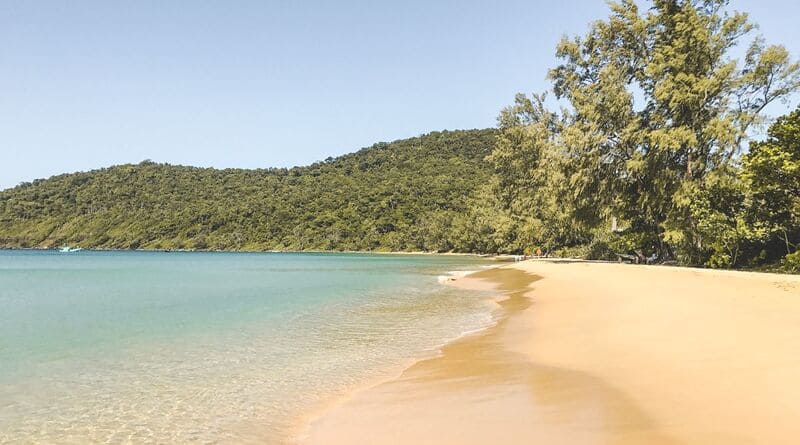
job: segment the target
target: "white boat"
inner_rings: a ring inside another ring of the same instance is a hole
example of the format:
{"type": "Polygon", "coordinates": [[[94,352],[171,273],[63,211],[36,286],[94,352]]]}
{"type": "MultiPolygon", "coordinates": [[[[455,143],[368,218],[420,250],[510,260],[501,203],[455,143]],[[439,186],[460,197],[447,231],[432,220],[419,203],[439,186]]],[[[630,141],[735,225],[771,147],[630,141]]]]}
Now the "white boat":
{"type": "Polygon", "coordinates": [[[67,253],[80,251],[83,249],[79,247],[74,248],[65,245],[58,250],[63,253],[67,253]]]}

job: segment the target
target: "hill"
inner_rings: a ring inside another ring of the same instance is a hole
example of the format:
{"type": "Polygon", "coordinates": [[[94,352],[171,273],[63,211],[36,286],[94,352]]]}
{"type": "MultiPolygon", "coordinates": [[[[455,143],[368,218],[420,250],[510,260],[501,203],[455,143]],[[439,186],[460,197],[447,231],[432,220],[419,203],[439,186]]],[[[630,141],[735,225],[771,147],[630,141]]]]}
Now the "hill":
{"type": "Polygon", "coordinates": [[[212,169],[144,162],[56,176],[28,183],[0,192],[0,246],[8,248],[28,247],[47,248],[68,244],[89,248],[124,249],[344,250],[443,251],[457,248],[451,239],[453,219],[464,213],[474,192],[492,175],[485,159],[493,147],[495,130],[436,131],[419,137],[378,144],[347,155],[306,166],[287,169],[212,169]]]}

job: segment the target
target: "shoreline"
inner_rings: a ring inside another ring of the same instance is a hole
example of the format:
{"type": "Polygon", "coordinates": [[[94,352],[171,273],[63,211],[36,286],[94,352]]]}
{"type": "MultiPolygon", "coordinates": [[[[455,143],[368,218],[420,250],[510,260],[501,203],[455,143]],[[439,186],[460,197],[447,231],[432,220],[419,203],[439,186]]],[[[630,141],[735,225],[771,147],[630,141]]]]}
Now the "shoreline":
{"type": "MultiPolygon", "coordinates": [[[[439,359],[447,347],[470,337],[479,335],[497,326],[507,314],[495,314],[498,310],[503,311],[502,302],[508,299],[508,296],[492,294],[484,300],[487,305],[492,305],[492,321],[486,326],[463,332],[456,337],[445,340],[440,344],[426,351],[421,352],[419,356],[406,360],[402,365],[394,366],[391,375],[370,378],[341,393],[322,405],[318,406],[298,417],[290,430],[292,433],[289,444],[301,444],[308,440],[308,433],[313,425],[332,411],[347,403],[360,394],[400,378],[410,369],[422,362],[439,359]]],[[[444,275],[439,275],[438,285],[457,287],[468,291],[482,291],[487,292],[496,290],[497,285],[488,280],[474,277],[476,275],[496,270],[508,264],[486,265],[481,269],[469,270],[449,271],[444,275]]],[[[457,255],[477,255],[475,254],[453,254],[457,255]]],[[[398,252],[403,255],[408,253],[398,252]]]]}
{"type": "Polygon", "coordinates": [[[489,269],[452,281],[451,285],[492,288],[508,297],[499,301],[505,313],[494,326],[444,345],[439,356],[414,362],[395,378],[358,389],[310,420],[300,444],[373,443],[377,444],[584,443],[790,443],[800,432],[795,418],[800,418],[800,357],[792,353],[800,340],[800,277],[791,275],[605,263],[534,260],[489,269]]]}
{"type": "MultiPolygon", "coordinates": [[[[14,322],[5,324],[11,342],[22,346],[11,350],[9,365],[21,370],[10,380],[8,398],[0,428],[10,438],[29,439],[34,436],[37,413],[49,406],[74,427],[73,431],[52,423],[41,427],[41,437],[66,437],[100,443],[113,433],[109,419],[134,419],[146,426],[139,430],[119,422],[114,437],[125,434],[142,439],[141,431],[151,431],[153,440],[168,441],[167,436],[245,443],[288,443],[297,417],[364,384],[394,377],[414,361],[435,355],[441,346],[469,330],[491,324],[491,307],[483,303],[487,296],[478,292],[466,299],[458,290],[437,284],[437,275],[450,271],[478,269],[494,262],[466,257],[384,257],[365,255],[218,255],[165,255],[122,252],[62,258],[58,252],[8,252],[3,258],[12,286],[35,274],[41,289],[60,282],[58,297],[74,301],[77,287],[82,300],[66,308],[41,305],[41,312],[67,318],[77,309],[109,324],[119,319],[107,315],[109,294],[122,303],[121,322],[112,324],[121,341],[99,329],[93,331],[73,329],[64,336],[58,326],[41,324],[57,334],[33,338],[14,322]],[[145,412],[137,407],[157,405],[167,392],[177,405],[145,412]],[[26,376],[28,365],[41,366],[43,382],[36,386],[36,376],[26,376]],[[107,405],[105,394],[114,394],[120,405],[107,405]],[[94,386],[86,382],[97,374],[104,378],[94,386]],[[28,350],[36,352],[38,357],[26,357],[28,350]],[[36,387],[36,391],[24,391],[25,386],[36,387]],[[87,412],[96,413],[96,417],[80,415],[87,412]]],[[[31,292],[18,301],[40,301],[31,292]]]]}
{"type": "MultiPolygon", "coordinates": [[[[294,439],[291,443],[308,443],[310,433],[318,422],[325,418],[328,414],[344,406],[362,394],[384,385],[397,381],[424,364],[440,360],[447,355],[449,350],[455,346],[486,334],[501,325],[514,312],[523,307],[519,303],[526,298],[515,285],[507,286],[504,282],[495,280],[492,276],[502,269],[514,272],[512,268],[507,270],[508,264],[485,266],[484,270],[458,271],[463,273],[454,274],[450,273],[439,278],[446,278],[439,281],[440,285],[451,286],[469,291],[493,292],[485,301],[495,306],[493,320],[490,325],[462,333],[456,337],[445,341],[428,355],[408,360],[393,376],[374,379],[363,383],[321,407],[301,417],[295,429],[294,439]]],[[[517,275],[526,282],[523,287],[539,278],[528,274],[517,275]]]]}
{"type": "MultiPolygon", "coordinates": [[[[80,252],[133,252],[156,253],[235,253],[268,254],[349,254],[415,256],[455,256],[476,257],[503,263],[510,263],[524,261],[565,262],[578,262],[590,264],[625,264],[630,266],[646,268],[662,268],[716,272],[750,273],[759,274],[771,274],[785,276],[800,276],[800,274],[773,268],[749,269],[716,268],[697,266],[669,264],[629,264],[617,261],[599,260],[591,260],[575,257],[525,257],[521,255],[500,253],[441,252],[423,251],[405,251],[319,250],[210,250],[188,249],[149,249],[81,248],[80,252]]],[[[0,247],[0,251],[59,251],[58,247],[0,247]]]]}

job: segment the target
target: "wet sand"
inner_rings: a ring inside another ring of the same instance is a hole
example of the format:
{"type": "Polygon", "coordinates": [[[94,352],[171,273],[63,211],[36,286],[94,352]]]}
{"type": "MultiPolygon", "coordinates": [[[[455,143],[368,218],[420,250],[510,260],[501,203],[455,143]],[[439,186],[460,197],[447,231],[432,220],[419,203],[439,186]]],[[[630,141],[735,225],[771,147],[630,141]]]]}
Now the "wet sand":
{"type": "Polygon", "coordinates": [[[529,261],[458,278],[453,285],[474,288],[493,288],[507,299],[500,301],[502,317],[497,326],[447,345],[439,357],[418,362],[394,380],[361,391],[332,408],[311,424],[304,442],[310,444],[681,444],[796,443],[800,434],[800,277],[750,273],[596,263],[529,261]]]}

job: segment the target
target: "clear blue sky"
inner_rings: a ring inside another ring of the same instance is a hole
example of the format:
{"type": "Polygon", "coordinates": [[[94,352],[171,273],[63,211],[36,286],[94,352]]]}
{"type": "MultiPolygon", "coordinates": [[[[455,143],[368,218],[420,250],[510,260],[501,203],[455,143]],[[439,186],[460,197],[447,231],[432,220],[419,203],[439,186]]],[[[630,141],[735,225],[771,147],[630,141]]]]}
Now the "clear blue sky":
{"type": "MultiPolygon", "coordinates": [[[[554,47],[561,34],[584,33],[590,21],[608,15],[603,0],[569,1],[344,1],[184,1],[6,1],[0,2],[0,188],[54,174],[143,160],[218,167],[261,167],[303,165],[378,142],[407,137],[434,130],[493,126],[499,109],[511,102],[515,93],[546,90],[546,70],[555,64],[554,47]]],[[[796,58],[800,55],[800,3],[795,0],[732,0],[734,9],[749,11],[769,41],[786,45],[796,58]]],[[[771,109],[774,115],[797,105],[797,101],[771,109]]]]}

